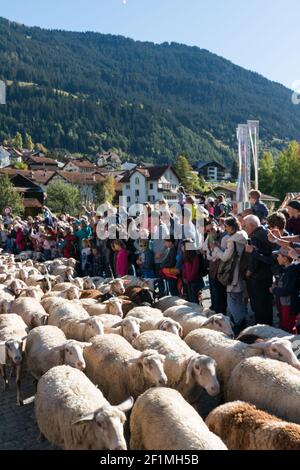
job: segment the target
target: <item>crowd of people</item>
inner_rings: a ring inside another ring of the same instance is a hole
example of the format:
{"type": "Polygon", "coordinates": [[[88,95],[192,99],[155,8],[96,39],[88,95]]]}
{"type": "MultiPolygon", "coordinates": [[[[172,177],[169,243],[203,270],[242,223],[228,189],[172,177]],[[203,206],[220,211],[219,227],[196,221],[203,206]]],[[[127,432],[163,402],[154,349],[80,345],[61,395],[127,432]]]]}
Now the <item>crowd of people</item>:
{"type": "Polygon", "coordinates": [[[16,217],[8,210],[0,217],[0,238],[2,250],[16,254],[31,252],[33,257],[48,260],[60,257],[75,258],[78,262],[77,271],[80,276],[121,277],[129,274],[147,278],[157,279],[161,295],[179,295],[191,302],[201,303],[205,284],[204,279],[209,279],[212,310],[230,315],[236,334],[246,326],[249,300],[257,323],[272,325],[274,321],[274,306],[276,305],[279,315],[281,328],[291,333],[296,331],[300,315],[299,283],[300,279],[300,201],[291,201],[287,208],[270,214],[263,202],[259,191],[252,190],[249,196],[250,208],[239,214],[235,213],[223,194],[215,198],[201,198],[198,202],[192,197],[185,194],[184,188],[180,188],[176,209],[171,208],[166,200],[162,200],[153,205],[147,203],[132,217],[123,205],[117,208],[107,203],[106,209],[94,211],[83,206],[80,215],[73,217],[67,214],[54,215],[48,207],[44,206],[42,216],[24,218],[16,217]]]}

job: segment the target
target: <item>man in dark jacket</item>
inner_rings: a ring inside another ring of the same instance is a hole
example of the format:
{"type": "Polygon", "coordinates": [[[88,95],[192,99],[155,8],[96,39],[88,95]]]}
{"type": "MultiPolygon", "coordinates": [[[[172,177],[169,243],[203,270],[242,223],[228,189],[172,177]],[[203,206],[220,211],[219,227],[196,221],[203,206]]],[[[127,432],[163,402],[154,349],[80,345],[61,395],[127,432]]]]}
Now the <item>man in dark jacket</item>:
{"type": "Polygon", "coordinates": [[[264,223],[268,217],[269,213],[267,206],[261,201],[261,192],[257,190],[253,190],[249,192],[249,200],[251,204],[251,208],[252,214],[257,216],[260,220],[260,221],[264,223]]]}
{"type": "Polygon", "coordinates": [[[248,255],[248,268],[246,274],[246,283],[252,309],[254,311],[256,323],[273,325],[273,298],[269,288],[272,286],[273,277],[271,268],[273,263],[272,246],[268,239],[268,231],[262,226],[258,216],[250,215],[244,218],[243,226],[249,237],[250,241],[250,245],[246,246],[245,250],[248,255]]]}

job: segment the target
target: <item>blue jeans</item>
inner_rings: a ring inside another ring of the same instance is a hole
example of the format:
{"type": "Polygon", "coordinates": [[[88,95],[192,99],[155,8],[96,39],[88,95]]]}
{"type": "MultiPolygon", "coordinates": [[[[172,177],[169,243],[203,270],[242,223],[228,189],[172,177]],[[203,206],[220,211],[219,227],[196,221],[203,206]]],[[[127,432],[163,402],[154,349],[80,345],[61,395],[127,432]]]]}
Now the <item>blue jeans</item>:
{"type": "Polygon", "coordinates": [[[239,292],[235,293],[233,292],[231,293],[227,293],[227,302],[228,308],[232,318],[235,325],[241,325],[241,324],[246,318],[246,310],[244,301],[243,296],[243,292],[239,292]]]}

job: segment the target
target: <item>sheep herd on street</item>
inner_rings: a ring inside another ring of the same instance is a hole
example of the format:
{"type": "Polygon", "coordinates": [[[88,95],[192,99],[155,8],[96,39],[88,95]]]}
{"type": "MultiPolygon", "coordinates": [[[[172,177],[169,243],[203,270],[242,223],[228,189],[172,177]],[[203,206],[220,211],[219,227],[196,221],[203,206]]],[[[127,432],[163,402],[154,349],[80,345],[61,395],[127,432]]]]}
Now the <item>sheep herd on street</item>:
{"type": "Polygon", "coordinates": [[[295,353],[300,337],[289,335],[282,330],[263,325],[250,326],[235,338],[229,317],[172,296],[160,298],[153,281],[130,276],[117,279],[77,277],[75,259],[62,258],[42,263],[8,254],[0,254],[0,367],[4,394],[13,379],[16,383],[16,404],[25,406],[34,400],[35,417],[41,436],[59,448],[73,450],[300,450],[300,363],[295,353]],[[24,397],[22,391],[22,376],[30,374],[36,386],[36,394],[31,397],[24,397]]]}

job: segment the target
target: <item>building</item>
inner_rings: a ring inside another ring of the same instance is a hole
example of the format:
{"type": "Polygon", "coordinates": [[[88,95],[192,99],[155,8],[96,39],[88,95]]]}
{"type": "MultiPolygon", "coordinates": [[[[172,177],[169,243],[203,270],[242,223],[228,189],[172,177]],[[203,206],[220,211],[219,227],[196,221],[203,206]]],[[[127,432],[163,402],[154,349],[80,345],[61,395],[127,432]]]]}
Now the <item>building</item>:
{"type": "Polygon", "coordinates": [[[55,160],[51,158],[43,156],[36,156],[30,155],[26,157],[24,157],[24,163],[26,163],[29,169],[33,171],[34,170],[56,171],[58,168],[58,162],[55,160]]]}
{"type": "Polygon", "coordinates": [[[129,171],[127,171],[120,181],[122,185],[122,196],[127,198],[128,205],[137,203],[154,202],[163,199],[173,202],[177,202],[177,191],[180,184],[180,180],[172,166],[137,166],[129,171]]]}
{"type": "Polygon", "coordinates": [[[10,165],[10,153],[2,146],[0,146],[0,168],[2,168],[6,167],[10,165]]]}
{"type": "Polygon", "coordinates": [[[114,152],[104,152],[106,153],[98,154],[97,157],[97,163],[98,167],[113,170],[121,167],[122,162],[120,157],[119,156],[119,155],[114,152]]]}
{"type": "MultiPolygon", "coordinates": [[[[218,185],[214,187],[212,192],[208,193],[210,194],[208,195],[215,196],[222,193],[226,195],[226,199],[230,199],[232,202],[236,202],[237,186],[236,184],[225,184],[223,185],[218,185]]],[[[264,194],[262,194],[261,199],[265,203],[270,206],[274,205],[280,201],[276,198],[272,196],[264,194]]]]}
{"type": "Polygon", "coordinates": [[[199,162],[195,165],[199,173],[199,175],[203,176],[206,181],[215,182],[221,181],[227,179],[225,178],[229,176],[228,172],[224,166],[219,163],[215,161],[212,161],[208,162],[199,162]]]}
{"type": "Polygon", "coordinates": [[[97,170],[97,166],[88,160],[86,159],[71,159],[64,165],[63,170],[65,172],[86,173],[92,173],[96,171],[97,170]]]}

